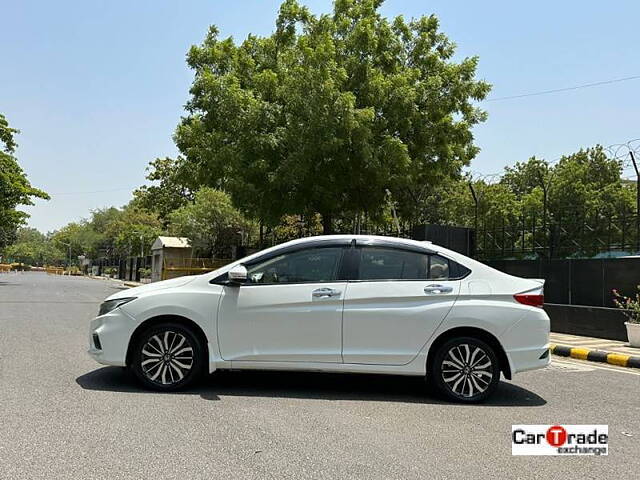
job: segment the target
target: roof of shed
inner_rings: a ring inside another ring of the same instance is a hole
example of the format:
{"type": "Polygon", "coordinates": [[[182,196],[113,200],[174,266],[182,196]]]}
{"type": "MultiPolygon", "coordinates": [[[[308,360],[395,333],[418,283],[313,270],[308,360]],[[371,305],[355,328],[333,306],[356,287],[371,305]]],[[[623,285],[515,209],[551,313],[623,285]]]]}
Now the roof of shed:
{"type": "Polygon", "coordinates": [[[159,236],[154,242],[151,249],[170,248],[190,248],[190,240],[186,237],[179,237],[159,236]]]}

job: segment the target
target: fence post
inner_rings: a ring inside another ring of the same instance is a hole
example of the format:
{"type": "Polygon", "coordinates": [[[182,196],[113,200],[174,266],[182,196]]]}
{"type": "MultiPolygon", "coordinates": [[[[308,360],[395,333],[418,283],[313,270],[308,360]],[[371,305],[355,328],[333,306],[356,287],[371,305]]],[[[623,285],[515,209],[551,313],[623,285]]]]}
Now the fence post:
{"type": "Polygon", "coordinates": [[[532,221],[532,252],[535,256],[536,252],[536,220],[535,211],[533,212],[532,221]]]}
{"type": "Polygon", "coordinates": [[[505,219],[503,215],[502,218],[502,246],[501,251],[503,259],[505,255],[505,243],[506,239],[505,226],[505,219]]]}
{"type": "Polygon", "coordinates": [[[521,219],[522,219],[521,239],[521,252],[524,256],[525,248],[525,231],[526,227],[524,211],[523,210],[521,219]]]}
{"type": "Polygon", "coordinates": [[[630,150],[629,152],[636,175],[636,249],[640,252],[640,170],[636,161],[633,151],[630,150]]]}
{"type": "Polygon", "coordinates": [[[622,230],[621,247],[621,251],[625,251],[626,244],[625,239],[626,241],[626,208],[623,207],[622,212],[622,230]]]}

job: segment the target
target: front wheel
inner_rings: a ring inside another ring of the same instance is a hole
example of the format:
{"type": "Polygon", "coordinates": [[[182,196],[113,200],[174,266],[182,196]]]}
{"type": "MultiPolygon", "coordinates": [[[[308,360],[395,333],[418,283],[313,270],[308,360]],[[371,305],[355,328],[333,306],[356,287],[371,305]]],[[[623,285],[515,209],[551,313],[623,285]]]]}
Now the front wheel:
{"type": "Polygon", "coordinates": [[[184,388],[196,381],[201,375],[204,369],[205,360],[204,349],[200,340],[189,328],[177,323],[169,322],[153,326],[142,333],[138,338],[132,355],[130,368],[143,385],[154,390],[167,391],[172,391],[184,388]]]}
{"type": "Polygon", "coordinates": [[[429,367],[429,379],[437,390],[437,391],[450,400],[466,403],[473,403],[483,401],[496,390],[500,377],[500,370],[498,360],[493,348],[483,341],[472,337],[457,337],[449,340],[439,347],[429,367]]]}

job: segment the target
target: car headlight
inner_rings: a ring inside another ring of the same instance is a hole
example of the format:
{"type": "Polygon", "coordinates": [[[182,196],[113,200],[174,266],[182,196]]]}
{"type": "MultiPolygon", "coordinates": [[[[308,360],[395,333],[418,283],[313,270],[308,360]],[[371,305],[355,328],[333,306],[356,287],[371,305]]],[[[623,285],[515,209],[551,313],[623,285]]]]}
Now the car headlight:
{"type": "Polygon", "coordinates": [[[123,298],[108,300],[104,302],[100,305],[99,312],[98,316],[104,315],[125,304],[135,299],[137,297],[127,297],[123,298]]]}

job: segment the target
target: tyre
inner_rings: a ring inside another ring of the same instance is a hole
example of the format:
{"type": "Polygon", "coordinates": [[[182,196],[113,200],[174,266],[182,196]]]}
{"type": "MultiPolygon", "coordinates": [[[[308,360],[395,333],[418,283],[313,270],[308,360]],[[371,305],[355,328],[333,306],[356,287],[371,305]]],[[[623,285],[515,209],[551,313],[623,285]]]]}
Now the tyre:
{"type": "Polygon", "coordinates": [[[429,380],[438,393],[450,400],[465,403],[474,403],[483,401],[495,391],[500,379],[500,367],[497,356],[493,348],[484,341],[471,337],[457,337],[447,341],[438,348],[429,367],[429,380]]]}
{"type": "Polygon", "coordinates": [[[206,359],[205,350],[199,338],[189,328],[177,323],[168,322],[153,326],[146,330],[138,337],[131,356],[130,368],[143,385],[148,388],[161,391],[172,391],[182,389],[195,383],[201,376],[205,369],[206,359]]]}

